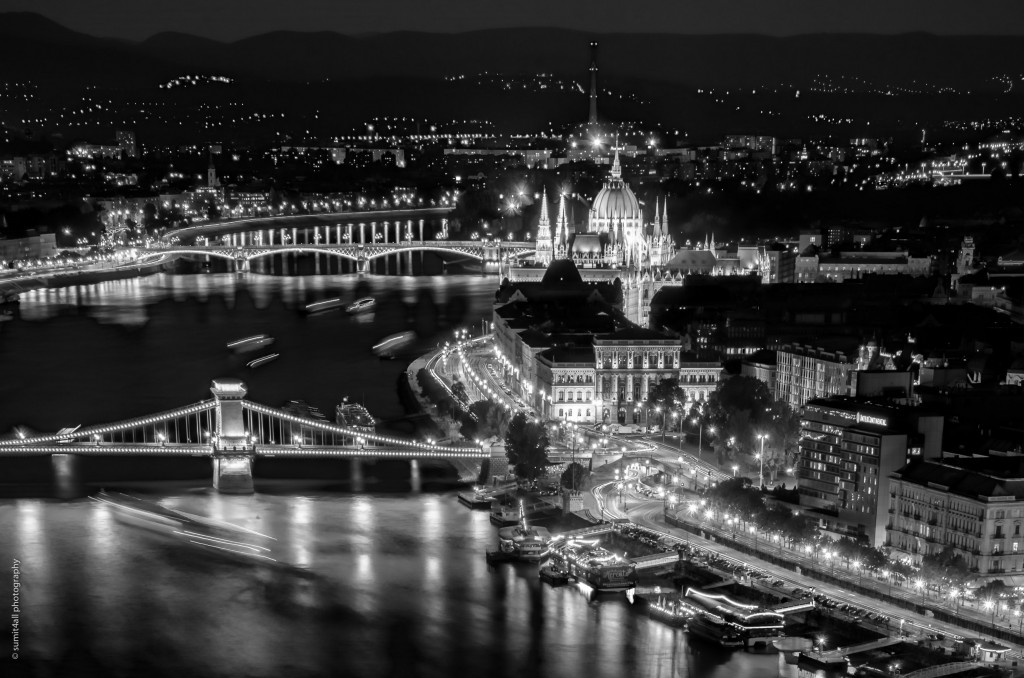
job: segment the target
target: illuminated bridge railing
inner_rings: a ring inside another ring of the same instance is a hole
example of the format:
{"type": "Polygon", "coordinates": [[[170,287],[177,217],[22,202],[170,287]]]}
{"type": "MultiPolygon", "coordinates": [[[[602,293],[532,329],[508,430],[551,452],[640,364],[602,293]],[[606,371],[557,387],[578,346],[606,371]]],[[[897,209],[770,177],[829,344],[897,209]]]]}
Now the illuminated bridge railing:
{"type": "Polygon", "coordinates": [[[311,449],[344,446],[362,450],[364,456],[373,456],[378,448],[383,452],[388,450],[403,449],[416,452],[416,457],[460,457],[487,458],[490,454],[478,447],[450,447],[348,428],[320,420],[309,419],[290,414],[281,410],[245,400],[242,404],[244,417],[248,433],[259,447],[277,447],[284,449],[310,451],[293,445],[305,446],[311,449]]]}
{"type": "Polygon", "coordinates": [[[429,457],[479,459],[483,458],[481,451],[477,449],[472,451],[462,452],[449,451],[447,447],[444,451],[426,452],[412,449],[381,446],[351,447],[297,446],[275,445],[257,445],[255,451],[256,457],[344,457],[348,458],[365,457],[404,459],[420,459],[429,457]]]}
{"type": "Polygon", "coordinates": [[[84,427],[73,431],[22,438],[15,438],[0,441],[0,453],[8,448],[59,443],[62,447],[79,442],[126,444],[147,443],[201,443],[206,433],[214,431],[216,424],[215,410],[217,402],[211,399],[175,409],[107,424],[84,427]]]}
{"type": "Polygon", "coordinates": [[[213,446],[197,444],[188,445],[152,443],[140,444],[112,444],[102,443],[98,444],[73,443],[56,445],[24,445],[0,448],[0,456],[20,456],[70,454],[78,456],[147,456],[210,457],[213,453],[213,446]]]}

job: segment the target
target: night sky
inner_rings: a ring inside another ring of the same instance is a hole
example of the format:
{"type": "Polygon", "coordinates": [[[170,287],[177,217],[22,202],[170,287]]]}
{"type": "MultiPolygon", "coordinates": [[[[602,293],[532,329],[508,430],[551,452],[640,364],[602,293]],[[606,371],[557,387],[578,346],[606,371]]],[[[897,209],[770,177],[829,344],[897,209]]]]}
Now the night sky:
{"type": "Polygon", "coordinates": [[[563,27],[593,32],[756,33],[782,36],[818,32],[896,33],[920,30],[940,34],[1006,35],[1024,33],[1024,2],[1017,0],[716,0],[514,0],[507,2],[483,0],[0,0],[0,10],[36,11],[68,27],[89,34],[140,40],[160,31],[179,31],[226,41],[275,30],[330,30],[351,34],[400,30],[458,32],[483,28],[526,26],[563,27]]]}

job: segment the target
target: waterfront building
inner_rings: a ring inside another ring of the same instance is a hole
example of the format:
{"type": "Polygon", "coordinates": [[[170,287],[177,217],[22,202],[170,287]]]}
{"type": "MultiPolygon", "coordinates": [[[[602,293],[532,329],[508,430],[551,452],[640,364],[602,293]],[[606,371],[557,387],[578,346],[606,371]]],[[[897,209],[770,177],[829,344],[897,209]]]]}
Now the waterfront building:
{"type": "Polygon", "coordinates": [[[797,481],[801,509],[818,522],[821,529],[837,538],[849,536],[879,547],[885,540],[891,474],[913,459],[931,459],[940,456],[944,417],[918,408],[885,404],[865,399],[838,397],[811,400],[802,408],[797,481]]]}
{"type": "Polygon", "coordinates": [[[889,484],[889,520],[886,530],[886,544],[896,558],[919,566],[924,555],[938,553],[949,547],[962,556],[977,576],[979,585],[994,579],[1000,579],[1009,586],[1024,586],[1024,457],[1017,455],[974,458],[915,460],[891,474],[889,484]]]}
{"type": "Polygon", "coordinates": [[[0,239],[0,261],[7,262],[18,260],[43,259],[56,256],[57,252],[55,234],[45,233],[21,238],[7,239],[0,239]]]}
{"type": "Polygon", "coordinates": [[[496,350],[515,393],[545,418],[584,423],[646,423],[652,414],[644,405],[650,391],[661,379],[676,378],[691,401],[706,401],[721,377],[721,364],[684,352],[683,339],[632,325],[622,313],[622,288],[610,282],[587,282],[570,259],[554,260],[540,282],[507,282],[498,291],[493,319],[496,350]]]}

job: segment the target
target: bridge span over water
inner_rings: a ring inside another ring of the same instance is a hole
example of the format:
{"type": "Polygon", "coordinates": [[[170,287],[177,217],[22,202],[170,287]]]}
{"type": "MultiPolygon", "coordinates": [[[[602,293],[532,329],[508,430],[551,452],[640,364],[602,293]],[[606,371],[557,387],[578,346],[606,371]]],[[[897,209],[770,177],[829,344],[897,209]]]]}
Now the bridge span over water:
{"type": "Polygon", "coordinates": [[[168,255],[205,255],[233,261],[238,271],[248,271],[252,260],[262,257],[280,254],[327,254],[354,261],[359,272],[366,272],[370,261],[391,255],[416,252],[432,252],[454,254],[479,260],[487,264],[499,265],[505,262],[514,261],[535,254],[535,244],[528,242],[502,241],[408,241],[389,243],[322,243],[259,245],[157,245],[138,249],[140,262],[168,255]]]}
{"type": "Polygon", "coordinates": [[[211,387],[213,398],[163,412],[110,423],[63,430],[57,433],[0,440],[0,457],[29,456],[47,456],[65,458],[69,456],[208,457],[213,460],[213,486],[224,493],[249,493],[253,491],[252,463],[259,458],[347,458],[351,460],[353,485],[361,485],[362,461],[368,459],[409,459],[412,485],[418,490],[419,480],[418,459],[458,459],[482,461],[491,455],[480,447],[444,446],[411,439],[379,434],[373,431],[346,427],[318,419],[306,418],[248,400],[246,385],[238,379],[223,378],[214,380],[211,387]]]}

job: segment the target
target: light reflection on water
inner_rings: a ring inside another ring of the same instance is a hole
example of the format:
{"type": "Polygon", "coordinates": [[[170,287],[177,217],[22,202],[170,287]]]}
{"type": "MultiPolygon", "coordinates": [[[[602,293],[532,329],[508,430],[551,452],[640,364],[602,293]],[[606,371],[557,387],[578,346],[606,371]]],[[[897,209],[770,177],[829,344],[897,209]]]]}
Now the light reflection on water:
{"type": "Polygon", "coordinates": [[[689,648],[683,633],[649,620],[619,596],[590,601],[573,587],[554,589],[540,583],[534,566],[487,568],[482,554],[494,545],[495,534],[486,514],[461,508],[452,495],[270,496],[234,497],[203,493],[167,496],[161,503],[208,516],[219,515],[276,538],[275,555],[285,560],[306,552],[314,581],[272,573],[185,551],[181,545],[164,543],[111,520],[108,508],[88,500],[60,503],[32,499],[0,503],[0,516],[13,508],[18,529],[0,533],[0,552],[22,558],[27,575],[25,623],[34,662],[51,669],[73,654],[109,671],[143,670],[159,660],[157,676],[174,670],[190,675],[362,675],[613,676],[706,676],[714,678],[775,678],[782,668],[780,656],[724,652],[702,645],[689,648]]]}
{"type": "MultiPolygon", "coordinates": [[[[648,620],[620,598],[590,600],[572,587],[553,589],[538,582],[535,566],[487,568],[483,555],[497,540],[486,514],[466,510],[450,495],[397,495],[223,496],[204,490],[186,495],[166,489],[163,504],[235,523],[276,538],[275,556],[316,573],[312,581],[229,563],[151,538],[113,520],[108,508],[91,501],[0,500],[0,553],[23,560],[26,655],[41,675],[350,676],[684,676],[719,678],[796,678],[778,657],[726,653],[704,646],[688,647],[684,634],[648,620]]],[[[35,417],[41,430],[155,411],[201,398],[211,377],[238,373],[246,378],[254,399],[272,404],[301,396],[328,410],[344,395],[364,394],[373,411],[395,411],[395,380],[403,364],[377,362],[364,349],[374,337],[408,327],[427,288],[440,309],[461,298],[468,303],[461,322],[472,327],[489,311],[495,279],[460,277],[363,279],[375,296],[398,295],[369,319],[330,314],[308,318],[297,312],[311,299],[355,294],[360,280],[350,276],[288,277],[162,274],[145,278],[24,295],[21,318],[0,328],[0,357],[7,371],[0,386],[1,430],[35,417]],[[288,355],[261,372],[244,372],[223,350],[225,340],[262,331],[273,333],[288,355]],[[96,321],[135,328],[122,332],[96,321]]],[[[438,321],[421,340],[427,346],[449,332],[450,326],[438,321]]]]}

